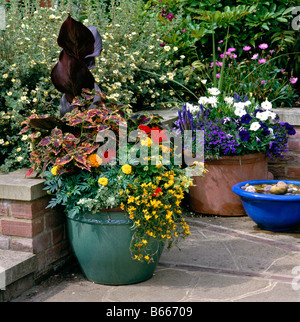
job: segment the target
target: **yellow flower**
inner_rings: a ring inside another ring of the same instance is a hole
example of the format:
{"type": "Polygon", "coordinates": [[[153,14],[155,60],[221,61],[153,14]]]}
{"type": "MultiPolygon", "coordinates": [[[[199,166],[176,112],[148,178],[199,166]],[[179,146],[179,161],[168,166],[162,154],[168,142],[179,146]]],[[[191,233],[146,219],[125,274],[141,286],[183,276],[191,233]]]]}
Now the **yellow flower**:
{"type": "Polygon", "coordinates": [[[144,256],[145,259],[148,260],[150,259],[148,255],[144,256]]]}
{"type": "Polygon", "coordinates": [[[132,167],[130,165],[126,164],[127,165],[123,165],[122,168],[122,172],[126,174],[130,174],[132,170],[132,167]]]}
{"type": "Polygon", "coordinates": [[[54,166],[51,170],[52,175],[56,176],[57,174],[58,169],[59,167],[58,166],[54,166]]]}
{"type": "Polygon", "coordinates": [[[151,138],[147,137],[146,139],[142,140],[141,139],[141,144],[142,146],[146,146],[151,147],[151,142],[152,144],[151,138]]]}
{"type": "Polygon", "coordinates": [[[100,178],[98,179],[98,183],[104,186],[106,186],[108,183],[108,179],[105,177],[100,178]]]}

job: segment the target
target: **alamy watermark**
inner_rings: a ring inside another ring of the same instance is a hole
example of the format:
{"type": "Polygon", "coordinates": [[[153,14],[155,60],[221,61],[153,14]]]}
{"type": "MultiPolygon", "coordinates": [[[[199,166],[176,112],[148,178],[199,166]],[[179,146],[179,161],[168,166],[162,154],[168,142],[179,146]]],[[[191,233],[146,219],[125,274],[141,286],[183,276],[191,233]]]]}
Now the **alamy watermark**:
{"type": "Polygon", "coordinates": [[[292,29],[297,31],[298,30],[300,29],[300,6],[295,6],[297,7],[293,8],[292,13],[293,15],[297,15],[293,18],[291,25],[292,29]]]}
{"type": "Polygon", "coordinates": [[[111,130],[100,131],[97,135],[96,142],[105,143],[100,146],[97,152],[103,163],[114,165],[116,164],[115,151],[119,150],[119,164],[122,165],[128,164],[133,165],[172,165],[170,164],[185,166],[186,175],[191,176],[199,176],[203,173],[204,157],[204,131],[198,131],[186,130],[182,133],[177,131],[159,130],[155,129],[148,132],[141,130],[135,130],[129,133],[126,122],[119,123],[119,129],[118,133],[111,130]]]}
{"type": "Polygon", "coordinates": [[[6,15],[5,8],[4,6],[0,4],[0,30],[4,30],[6,26],[6,15]]]}

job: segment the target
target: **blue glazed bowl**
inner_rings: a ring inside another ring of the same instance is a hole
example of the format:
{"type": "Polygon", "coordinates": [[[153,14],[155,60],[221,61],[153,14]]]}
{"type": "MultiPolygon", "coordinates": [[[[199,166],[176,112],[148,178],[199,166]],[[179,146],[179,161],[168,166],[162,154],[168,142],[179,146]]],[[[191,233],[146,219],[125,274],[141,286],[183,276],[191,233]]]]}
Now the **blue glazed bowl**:
{"type": "MultiPolygon", "coordinates": [[[[279,195],[255,193],[244,191],[241,187],[247,184],[251,185],[270,184],[276,184],[279,180],[254,180],[250,181],[240,182],[232,187],[232,191],[236,194],[240,196],[245,210],[248,215],[261,229],[273,231],[290,231],[300,224],[300,195],[279,195]]],[[[280,180],[286,182],[288,184],[300,185],[300,181],[280,180]]]]}

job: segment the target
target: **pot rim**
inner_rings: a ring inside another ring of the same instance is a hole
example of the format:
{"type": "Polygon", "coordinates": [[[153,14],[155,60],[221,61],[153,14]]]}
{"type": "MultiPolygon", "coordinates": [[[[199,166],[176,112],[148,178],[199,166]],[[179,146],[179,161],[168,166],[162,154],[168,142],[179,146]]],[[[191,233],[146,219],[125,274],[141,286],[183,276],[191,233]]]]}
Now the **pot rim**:
{"type": "Polygon", "coordinates": [[[300,202],[300,195],[282,195],[264,194],[249,192],[242,189],[240,188],[243,186],[247,184],[252,185],[256,185],[265,183],[269,184],[276,183],[279,181],[282,181],[288,184],[292,184],[300,186],[300,181],[290,180],[248,180],[250,181],[246,181],[235,184],[232,188],[232,191],[238,195],[243,198],[253,199],[256,200],[272,201],[276,201],[283,202],[281,201],[292,202],[300,202]]]}
{"type": "Polygon", "coordinates": [[[78,214],[74,216],[72,214],[71,216],[69,212],[66,212],[66,216],[68,220],[76,221],[78,222],[96,225],[133,225],[133,221],[129,218],[125,217],[125,212],[121,211],[122,212],[115,212],[117,211],[112,212],[108,211],[103,211],[99,212],[100,215],[100,213],[107,216],[106,220],[102,218],[97,218],[97,214],[87,211],[86,210],[85,214],[89,215],[93,215],[91,217],[82,215],[83,214],[78,214]],[[124,219],[115,219],[109,217],[116,215],[120,215],[120,214],[124,215],[124,219]]]}

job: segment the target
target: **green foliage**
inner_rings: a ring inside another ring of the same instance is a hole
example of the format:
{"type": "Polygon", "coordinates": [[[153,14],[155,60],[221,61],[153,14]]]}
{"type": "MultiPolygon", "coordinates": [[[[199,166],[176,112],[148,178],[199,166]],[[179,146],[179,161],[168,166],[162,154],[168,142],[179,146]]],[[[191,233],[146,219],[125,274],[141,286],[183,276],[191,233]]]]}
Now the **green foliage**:
{"type": "MultiPolygon", "coordinates": [[[[177,54],[185,57],[183,63],[178,67],[176,80],[187,87],[198,96],[205,94],[205,86],[201,85],[201,81],[215,84],[209,65],[212,61],[211,57],[213,53],[213,43],[221,41],[228,41],[228,48],[236,48],[235,54],[243,60],[247,58],[243,50],[244,46],[251,45],[253,50],[259,50],[258,46],[262,43],[267,43],[270,49],[275,50],[276,60],[271,62],[265,70],[259,69],[260,77],[266,77],[268,72],[271,94],[270,100],[276,99],[276,105],[292,106],[296,99],[295,90],[288,81],[290,77],[296,76],[299,65],[299,59],[297,31],[292,29],[291,24],[293,17],[291,12],[297,1],[272,1],[266,2],[241,0],[234,4],[230,1],[210,0],[203,1],[183,0],[149,0],[145,6],[145,10],[149,11],[154,10],[158,18],[157,20],[162,29],[173,24],[173,30],[165,35],[164,40],[168,45],[178,46],[177,54]],[[276,82],[273,77],[278,74],[278,70],[284,70],[284,75],[278,75],[276,82]]],[[[240,87],[243,77],[227,79],[227,84],[231,83],[236,87],[240,87]]],[[[242,87],[245,91],[257,86],[247,77],[242,87]]],[[[193,101],[193,97],[186,93],[185,98],[193,101]]],[[[260,100],[264,95],[255,97],[260,100]]],[[[255,91],[250,91],[255,95],[255,91]]]]}
{"type": "MultiPolygon", "coordinates": [[[[0,171],[5,172],[30,166],[29,159],[30,146],[28,134],[18,135],[23,121],[33,113],[40,115],[47,114],[53,116],[58,116],[61,94],[54,87],[50,79],[50,73],[58,59],[61,48],[56,44],[60,26],[67,16],[67,12],[81,17],[82,22],[87,26],[93,25],[99,30],[102,37],[104,49],[93,72],[96,82],[109,99],[119,102],[137,110],[166,108],[174,106],[180,100],[170,86],[169,80],[174,77],[174,64],[169,58],[170,54],[160,46],[163,31],[158,30],[150,17],[141,14],[140,1],[131,0],[121,1],[85,1],[79,12],[73,0],[59,1],[59,5],[52,8],[39,8],[39,0],[26,0],[21,7],[18,0],[12,0],[7,11],[7,24],[6,29],[0,32],[0,145],[0,171]],[[142,70],[154,72],[152,76],[142,70]]],[[[170,51],[176,50],[172,47],[170,51]]]]}

